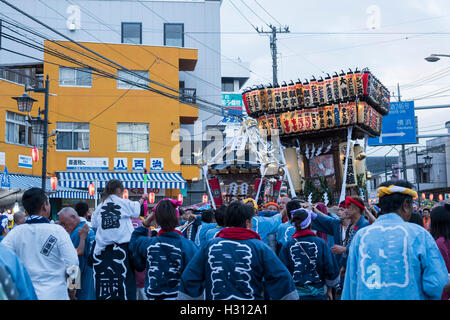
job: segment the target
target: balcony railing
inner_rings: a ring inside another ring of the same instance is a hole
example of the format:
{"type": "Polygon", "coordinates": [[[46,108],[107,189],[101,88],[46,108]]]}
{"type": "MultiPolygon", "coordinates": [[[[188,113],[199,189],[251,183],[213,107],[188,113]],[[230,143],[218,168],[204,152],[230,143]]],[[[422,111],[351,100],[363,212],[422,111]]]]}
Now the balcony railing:
{"type": "Polygon", "coordinates": [[[180,101],[183,102],[194,104],[196,103],[196,89],[194,88],[181,88],[180,91],[180,101]]]}
{"type": "Polygon", "coordinates": [[[0,67],[0,79],[2,79],[6,80],[27,86],[35,89],[39,88],[43,88],[43,75],[41,74],[37,74],[33,77],[28,75],[23,72],[11,69],[4,67],[0,67]]]}

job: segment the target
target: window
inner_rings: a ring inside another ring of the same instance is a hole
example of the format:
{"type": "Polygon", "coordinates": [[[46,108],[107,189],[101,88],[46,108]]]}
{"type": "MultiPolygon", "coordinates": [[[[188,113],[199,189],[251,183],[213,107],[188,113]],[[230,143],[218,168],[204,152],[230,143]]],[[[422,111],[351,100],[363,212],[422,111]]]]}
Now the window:
{"type": "MultiPolygon", "coordinates": [[[[127,80],[132,82],[147,86],[149,86],[149,82],[124,70],[118,70],[118,78],[127,80]]],[[[120,89],[139,89],[143,90],[145,89],[138,86],[134,86],[128,83],[118,79],[117,84],[117,88],[120,89]]],[[[142,77],[149,78],[148,71],[136,71],[132,70],[133,72],[141,76],[142,77]]]]}
{"type": "Polygon", "coordinates": [[[33,146],[42,147],[42,136],[32,133],[31,125],[26,121],[26,116],[8,111],[6,113],[6,131],[5,138],[6,142],[28,146],[33,146]]]}
{"type": "Polygon", "coordinates": [[[149,124],[141,123],[117,123],[117,152],[149,152],[149,124]]]}
{"type": "Polygon", "coordinates": [[[127,23],[123,22],[122,25],[122,37],[121,42],[123,43],[138,44],[142,44],[142,23],[127,23]]]}
{"type": "Polygon", "coordinates": [[[56,122],[56,129],[58,132],[56,136],[57,137],[56,146],[57,151],[89,151],[89,123],[83,123],[61,122],[56,122]]]}
{"type": "Polygon", "coordinates": [[[222,92],[234,92],[234,81],[231,79],[223,79],[222,82],[222,92]]]}
{"type": "Polygon", "coordinates": [[[91,87],[92,85],[92,71],[88,69],[80,68],[74,68],[60,67],[59,82],[59,86],[70,86],[91,87]]]}
{"type": "Polygon", "coordinates": [[[169,46],[184,47],[184,24],[177,24],[165,23],[164,26],[164,45],[169,46]]]}

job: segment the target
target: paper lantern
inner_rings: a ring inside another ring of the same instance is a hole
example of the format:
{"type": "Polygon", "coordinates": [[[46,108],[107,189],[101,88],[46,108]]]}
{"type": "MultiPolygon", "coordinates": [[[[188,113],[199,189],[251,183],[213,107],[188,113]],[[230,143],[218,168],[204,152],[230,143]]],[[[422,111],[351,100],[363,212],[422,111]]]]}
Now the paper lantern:
{"type": "Polygon", "coordinates": [[[434,197],[433,193],[432,195],[431,193],[429,199],[431,201],[433,201],[434,197]]]}
{"type": "Polygon", "coordinates": [[[32,150],[32,161],[35,162],[39,161],[39,152],[37,148],[35,147],[33,147],[32,150]]]}
{"type": "Polygon", "coordinates": [[[425,193],[421,193],[423,194],[421,195],[423,200],[427,199],[426,198],[426,197],[425,193]]]}
{"type": "Polygon", "coordinates": [[[123,193],[123,197],[124,199],[128,199],[129,195],[128,190],[126,189],[124,189],[123,193]]]}
{"type": "Polygon", "coordinates": [[[444,199],[442,194],[439,194],[438,199],[439,197],[439,201],[443,201],[444,199]]]}
{"type": "Polygon", "coordinates": [[[56,176],[52,176],[54,177],[51,177],[50,181],[51,183],[51,187],[54,192],[57,188],[58,184],[58,180],[56,176]]]}
{"type": "Polygon", "coordinates": [[[95,193],[95,187],[93,183],[91,183],[88,188],[89,194],[92,198],[93,197],[95,193]]]}
{"type": "Polygon", "coordinates": [[[183,202],[183,195],[182,194],[178,194],[177,199],[178,201],[183,202]]]}
{"type": "Polygon", "coordinates": [[[202,202],[205,203],[208,201],[208,197],[205,193],[202,198],[202,202]]]}
{"type": "Polygon", "coordinates": [[[153,204],[155,201],[155,193],[151,192],[150,194],[149,192],[149,197],[148,197],[150,204],[153,204]]]}

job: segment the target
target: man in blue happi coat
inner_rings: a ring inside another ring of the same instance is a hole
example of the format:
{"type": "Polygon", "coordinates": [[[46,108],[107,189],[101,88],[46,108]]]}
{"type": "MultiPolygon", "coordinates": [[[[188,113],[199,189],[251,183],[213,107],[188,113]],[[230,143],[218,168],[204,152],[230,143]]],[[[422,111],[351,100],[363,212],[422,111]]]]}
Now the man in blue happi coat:
{"type": "Polygon", "coordinates": [[[236,300],[263,300],[265,294],[271,299],[277,300],[286,299],[299,299],[292,277],[287,269],[271,249],[262,242],[258,234],[252,230],[252,219],[254,212],[251,208],[239,202],[233,202],[228,206],[225,218],[226,228],[220,231],[218,235],[206,243],[197,253],[182,274],[178,299],[236,300]]]}
{"type": "Polygon", "coordinates": [[[422,227],[408,222],[413,210],[413,199],[418,196],[409,182],[402,180],[391,180],[382,184],[378,190],[379,204],[382,213],[373,224],[357,232],[350,248],[346,275],[342,297],[343,300],[436,300],[440,299],[442,291],[448,280],[446,267],[442,256],[432,236],[422,227]]]}
{"type": "Polygon", "coordinates": [[[80,288],[77,290],[76,295],[77,300],[95,300],[95,294],[93,270],[87,263],[95,238],[95,233],[88,225],[86,221],[82,221],[76,211],[70,207],[66,207],[58,213],[60,224],[69,234],[72,242],[77,251],[79,262],[80,274],[80,288]]]}

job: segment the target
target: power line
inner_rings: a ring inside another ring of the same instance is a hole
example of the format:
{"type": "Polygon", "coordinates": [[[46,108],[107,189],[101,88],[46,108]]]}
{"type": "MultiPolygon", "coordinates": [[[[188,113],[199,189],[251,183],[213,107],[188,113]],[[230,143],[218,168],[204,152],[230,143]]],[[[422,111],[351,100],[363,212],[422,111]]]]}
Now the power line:
{"type": "MultiPolygon", "coordinates": [[[[205,47],[219,55],[236,64],[254,74],[262,78],[268,79],[266,77],[258,74],[249,68],[242,64],[224,55],[220,52],[212,48],[204,43],[193,37],[188,34],[186,34],[186,36],[195,41],[201,44],[205,47]]],[[[142,2],[138,1],[141,5],[165,22],[167,23],[169,21],[163,17],[150,8],[142,2]]],[[[5,0],[0,0],[0,1],[4,1],[5,0]]]]}
{"type": "MultiPolygon", "coordinates": [[[[62,35],[70,41],[83,48],[85,48],[90,52],[91,52],[105,60],[121,67],[120,70],[123,70],[123,67],[109,59],[104,57],[103,56],[71,39],[62,35]]],[[[151,90],[149,91],[157,92],[168,97],[174,98],[176,97],[172,96],[152,88],[146,87],[144,89],[151,90]]],[[[132,74],[145,80],[151,82],[156,82],[151,80],[146,77],[143,77],[135,73],[130,70],[126,70],[132,74]]],[[[54,32],[55,32],[52,28],[37,20],[29,16],[28,14],[24,13],[25,15],[39,23],[47,27],[54,32]]],[[[216,106],[222,110],[223,107],[212,103],[208,101],[195,97],[194,99],[202,100],[207,102],[208,104],[216,106]]],[[[95,70],[101,74],[105,74],[105,72],[94,68],[91,66],[84,64],[84,66],[89,68],[95,70]]],[[[211,112],[213,109],[204,105],[197,103],[198,107],[202,106],[204,111],[206,109],[211,112]]],[[[78,61],[71,59],[70,63],[71,62],[81,65],[78,61]]],[[[106,74],[110,77],[118,79],[118,78],[111,74],[106,74]]],[[[177,92],[180,95],[180,92],[170,88],[167,88],[177,92]]],[[[156,83],[164,88],[166,86],[156,83]]],[[[222,113],[215,113],[218,115],[222,115],[222,113]]],[[[0,0],[5,3],[8,3],[4,0],[0,0]]],[[[76,51],[71,48],[70,47],[69,50],[76,51]]],[[[177,99],[179,102],[179,96],[175,98],[177,99]]],[[[24,12],[19,9],[18,8],[19,12],[24,12]]],[[[126,80],[129,84],[133,84],[126,80]]],[[[58,57],[65,59],[63,57],[59,56],[58,57]]],[[[14,40],[18,41],[17,39],[14,40]]],[[[36,47],[33,48],[37,49],[36,47]]],[[[55,55],[55,53],[52,54],[55,55]]]]}
{"type": "MultiPolygon", "coordinates": [[[[204,83],[213,88],[221,90],[221,88],[216,85],[215,84],[201,78],[191,73],[185,73],[187,72],[183,73],[204,83]]],[[[162,62],[178,70],[179,70],[179,67],[162,58],[146,48],[140,46],[140,48],[149,53],[155,57],[159,58],[162,62]]],[[[109,26],[104,21],[84,7],[77,3],[77,5],[79,5],[82,10],[87,13],[87,15],[91,17],[101,24],[104,25],[109,26]]],[[[121,37],[121,33],[117,30],[108,27],[110,30],[116,33],[121,37]]],[[[72,4],[74,3],[69,0],[66,0],[67,3],[72,4]]],[[[99,41],[96,37],[89,33],[87,34],[89,34],[93,37],[99,41]]],[[[103,43],[102,41],[99,42],[103,43]]]]}
{"type": "Polygon", "coordinates": [[[281,26],[281,23],[271,14],[256,0],[253,1],[261,8],[261,9],[281,26]]]}
{"type": "Polygon", "coordinates": [[[239,1],[246,6],[253,14],[267,26],[269,26],[269,24],[263,19],[248,5],[242,0],[239,1]]]}

